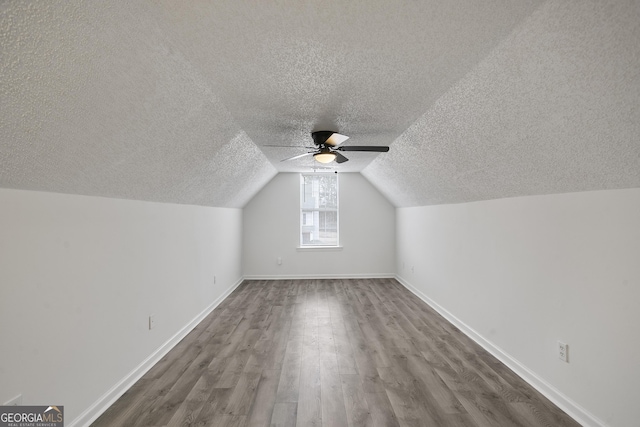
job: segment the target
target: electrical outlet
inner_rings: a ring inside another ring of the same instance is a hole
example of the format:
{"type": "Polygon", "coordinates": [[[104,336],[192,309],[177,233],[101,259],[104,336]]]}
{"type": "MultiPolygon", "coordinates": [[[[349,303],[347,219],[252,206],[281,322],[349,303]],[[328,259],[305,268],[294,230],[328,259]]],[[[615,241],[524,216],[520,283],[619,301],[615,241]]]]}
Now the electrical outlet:
{"type": "Polygon", "coordinates": [[[413,275],[414,271],[414,267],[412,264],[411,268],[411,272],[413,275]]]}
{"type": "Polygon", "coordinates": [[[213,279],[213,284],[216,284],[216,277],[214,274],[213,279]]]}
{"type": "Polygon", "coordinates": [[[21,406],[22,404],[22,394],[20,394],[16,396],[8,401],[4,403],[4,406],[21,406]]]}
{"type": "Polygon", "coordinates": [[[149,318],[149,330],[153,329],[156,325],[155,315],[150,315],[149,318]]]}
{"type": "Polygon", "coordinates": [[[282,265],[282,259],[281,257],[277,257],[277,263],[278,265],[282,265]]]}
{"type": "Polygon", "coordinates": [[[569,362],[568,353],[569,348],[567,344],[560,341],[558,341],[558,355],[559,359],[567,363],[569,362]]]}

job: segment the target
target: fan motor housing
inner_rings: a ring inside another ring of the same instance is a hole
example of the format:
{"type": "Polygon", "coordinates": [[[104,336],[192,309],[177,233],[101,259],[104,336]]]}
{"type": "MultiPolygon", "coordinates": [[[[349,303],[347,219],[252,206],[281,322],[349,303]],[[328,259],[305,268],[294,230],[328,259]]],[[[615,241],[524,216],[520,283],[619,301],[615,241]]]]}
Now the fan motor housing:
{"type": "Polygon", "coordinates": [[[320,146],[324,145],[329,137],[335,132],[333,131],[317,131],[311,133],[313,140],[315,145],[320,146]]]}

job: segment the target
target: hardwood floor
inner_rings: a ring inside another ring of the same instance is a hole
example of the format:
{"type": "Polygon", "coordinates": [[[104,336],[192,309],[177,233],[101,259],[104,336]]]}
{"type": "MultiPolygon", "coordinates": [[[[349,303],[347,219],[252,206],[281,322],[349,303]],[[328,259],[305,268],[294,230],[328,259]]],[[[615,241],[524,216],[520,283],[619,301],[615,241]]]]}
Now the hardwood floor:
{"type": "Polygon", "coordinates": [[[431,426],[578,426],[577,423],[393,279],[313,280],[246,281],[100,417],[93,426],[431,426]]]}

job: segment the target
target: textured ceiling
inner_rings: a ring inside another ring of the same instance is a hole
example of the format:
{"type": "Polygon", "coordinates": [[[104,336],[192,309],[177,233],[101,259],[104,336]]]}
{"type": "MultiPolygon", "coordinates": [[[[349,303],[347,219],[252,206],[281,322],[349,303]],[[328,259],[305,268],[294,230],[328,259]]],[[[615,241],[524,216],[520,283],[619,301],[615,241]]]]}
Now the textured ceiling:
{"type": "Polygon", "coordinates": [[[2,40],[0,140],[0,187],[4,187],[211,206],[241,207],[267,182],[275,175],[276,171],[215,93],[210,80],[173,45],[173,35],[160,27],[149,10],[153,3],[129,2],[18,2],[2,3],[1,34],[2,40]]]}
{"type": "Polygon", "coordinates": [[[525,20],[480,63],[441,97],[393,143],[391,153],[375,160],[363,172],[397,207],[461,202],[516,196],[620,188],[640,187],[640,1],[573,1],[559,0],[546,3],[525,20]]]}
{"type": "Polygon", "coordinates": [[[440,1],[404,2],[387,0],[336,2],[285,0],[277,2],[243,1],[26,2],[17,0],[0,2],[0,187],[241,208],[277,171],[308,171],[314,162],[309,158],[283,163],[279,160],[304,152],[312,130],[337,130],[352,137],[344,145],[391,145],[389,154],[345,153],[351,160],[334,168],[344,172],[360,171],[397,206],[458,202],[522,195],[640,186],[640,75],[640,17],[638,1],[440,1]],[[294,148],[264,147],[283,144],[294,148]]]}

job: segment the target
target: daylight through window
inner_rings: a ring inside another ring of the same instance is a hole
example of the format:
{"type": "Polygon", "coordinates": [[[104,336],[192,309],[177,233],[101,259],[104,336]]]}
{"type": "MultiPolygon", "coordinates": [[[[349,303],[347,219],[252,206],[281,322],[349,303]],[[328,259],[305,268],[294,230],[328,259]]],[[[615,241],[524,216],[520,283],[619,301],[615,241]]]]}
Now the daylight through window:
{"type": "Polygon", "coordinates": [[[300,208],[300,246],[338,246],[339,242],[338,229],[338,175],[334,173],[327,173],[323,174],[301,174],[300,208]]]}

